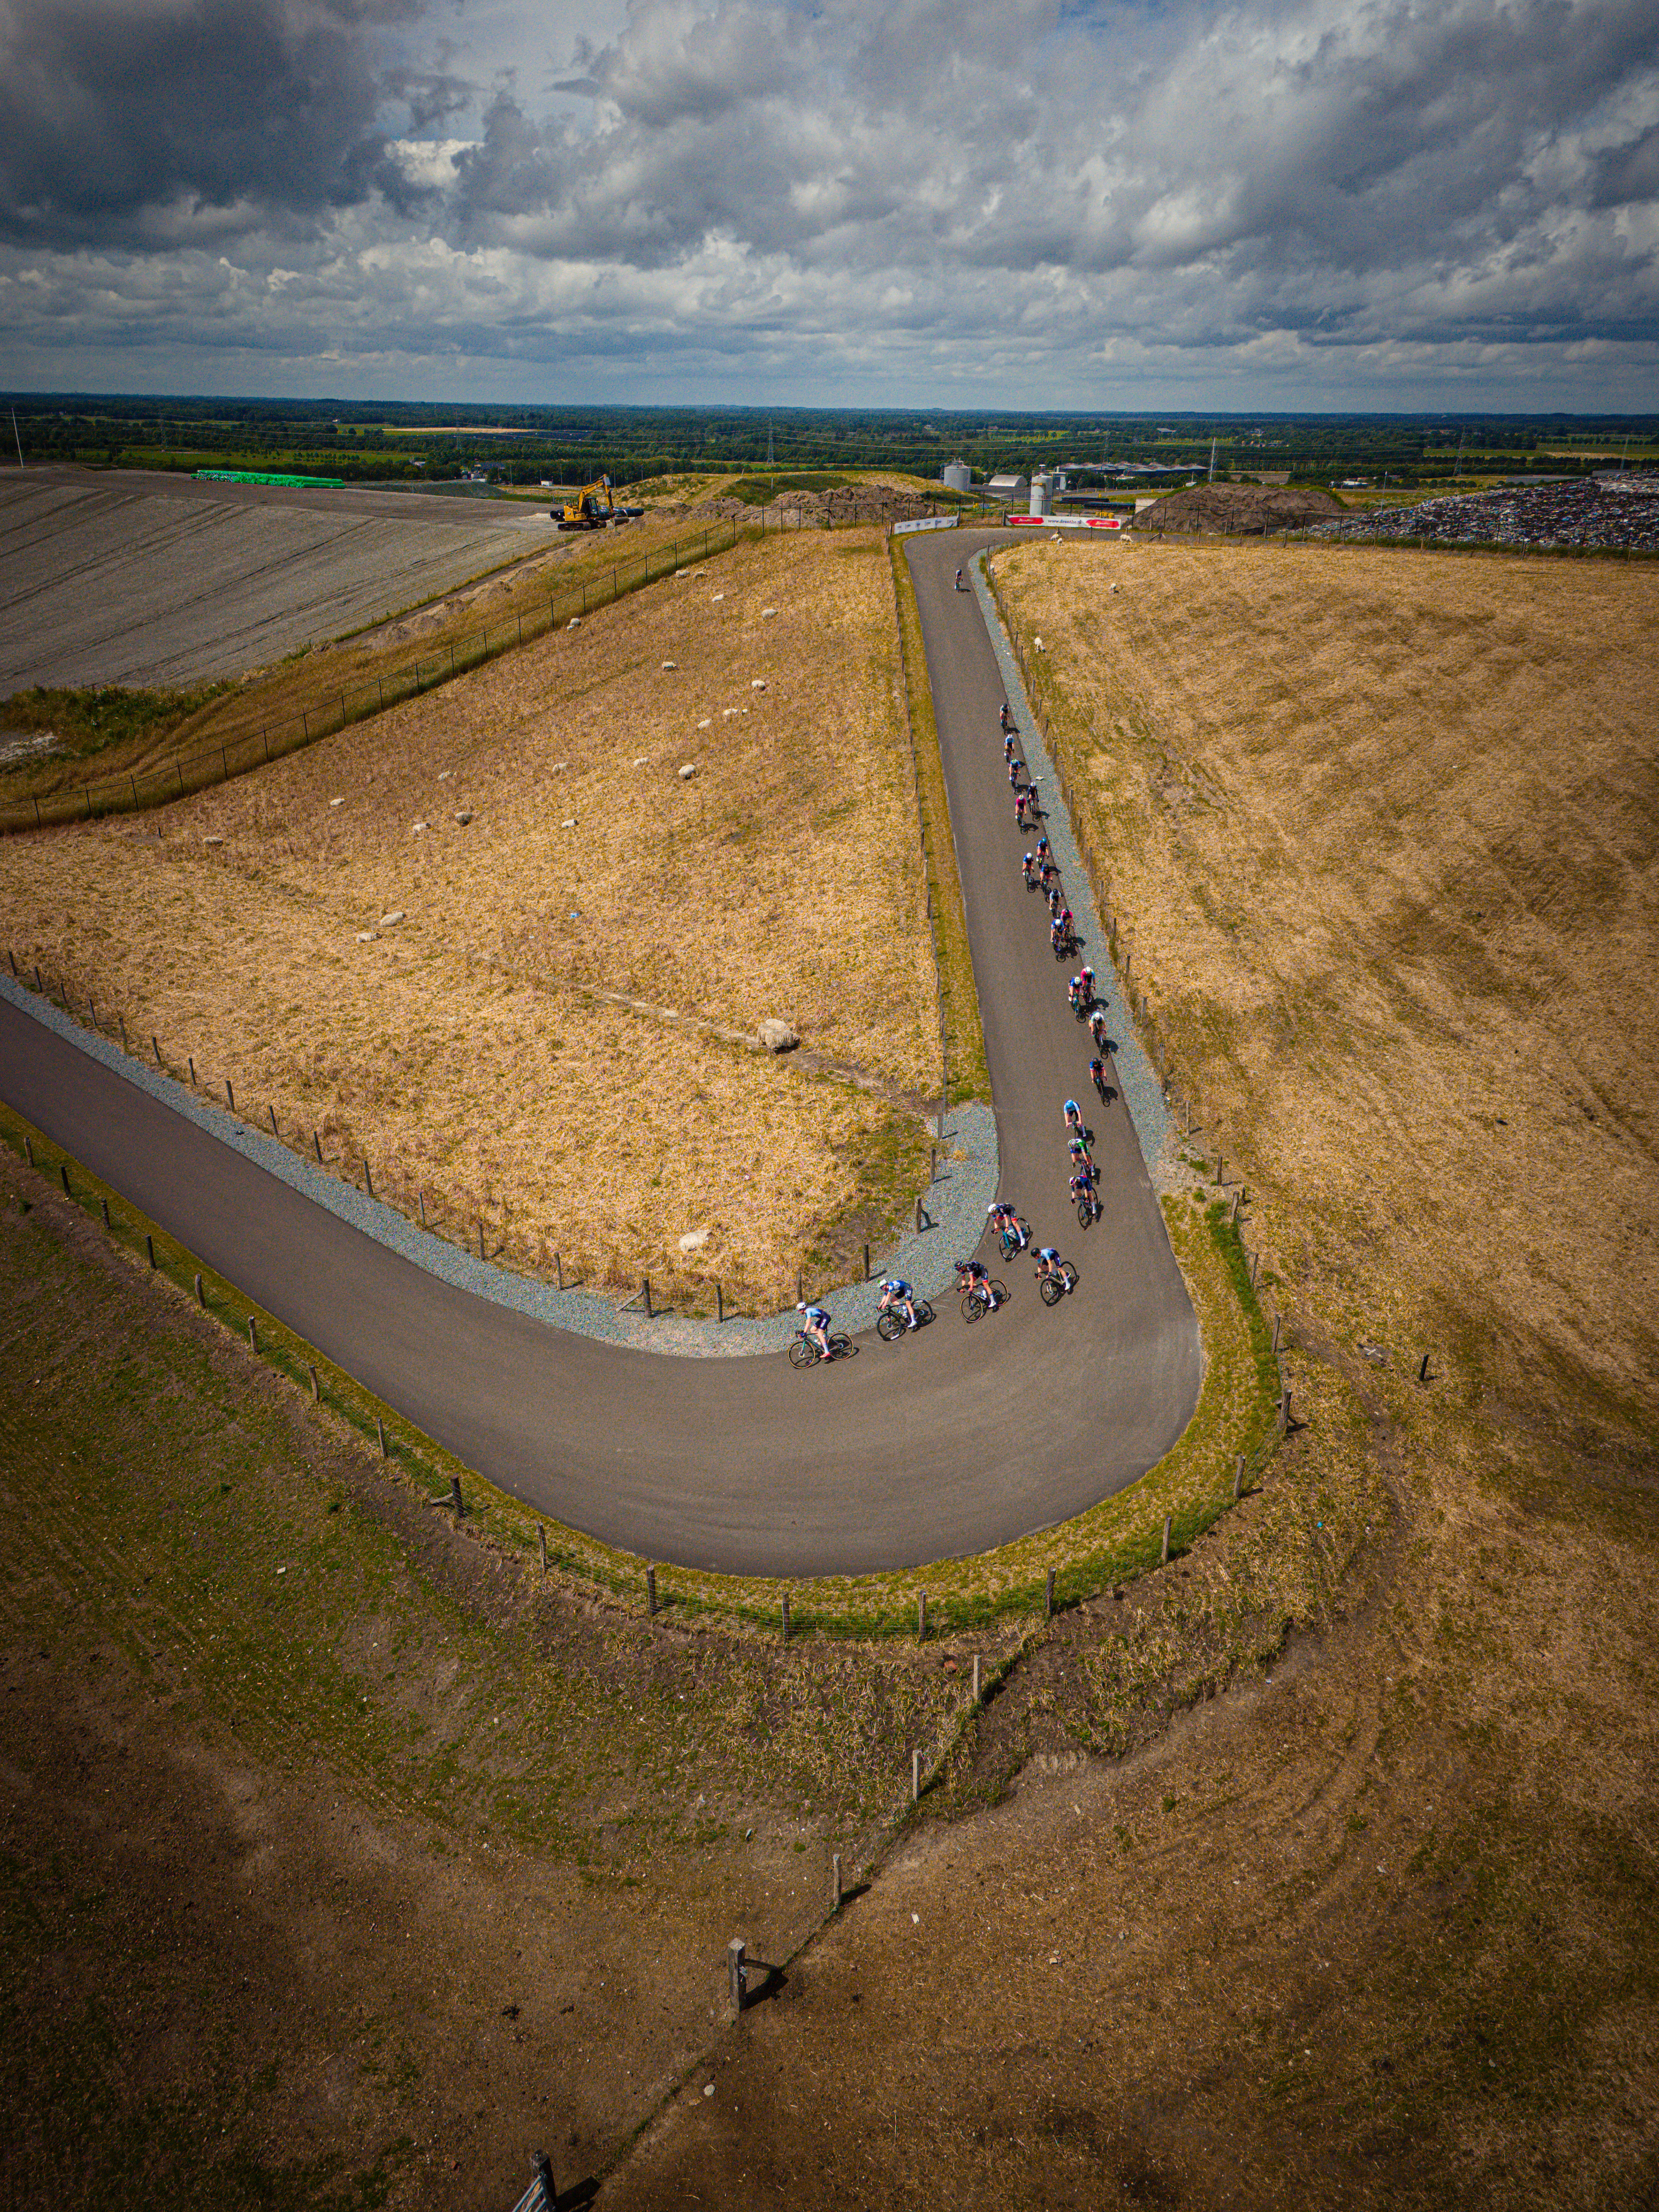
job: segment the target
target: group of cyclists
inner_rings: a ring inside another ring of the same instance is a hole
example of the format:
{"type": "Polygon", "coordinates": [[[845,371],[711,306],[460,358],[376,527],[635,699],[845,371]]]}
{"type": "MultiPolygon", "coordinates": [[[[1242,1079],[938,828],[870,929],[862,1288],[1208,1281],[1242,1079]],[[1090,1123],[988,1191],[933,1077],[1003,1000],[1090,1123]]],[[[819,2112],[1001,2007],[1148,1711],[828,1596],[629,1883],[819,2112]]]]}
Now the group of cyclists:
{"type": "MultiPolygon", "coordinates": [[[[1049,917],[1051,945],[1058,958],[1075,955],[1079,945],[1046,833],[1022,859],[1026,887],[1042,891],[1049,917]]],[[[1092,1137],[1077,1101],[1067,1098],[1063,1108],[1070,1172],[1070,1194],[1083,1227],[1099,1218],[1098,1170],[1092,1157],[1092,1137]]],[[[1097,992],[1094,970],[1085,963],[1068,981],[1068,1001],[1078,1019],[1087,1023],[1096,1051],[1088,1066],[1091,1078],[1103,1103],[1111,1097],[1102,1055],[1108,1047],[1105,1009],[1097,992]]],[[[1017,743],[1017,731],[1006,701],[999,714],[1004,758],[1014,797],[1017,824],[1022,830],[1042,818],[1036,787],[1017,743]]],[[[970,1258],[956,1261],[956,1291],[963,1297],[965,1317],[995,1310],[1007,1294],[980,1260],[970,1258]]],[[[908,1281],[891,1274],[879,1285],[879,1313],[896,1316],[902,1329],[884,1328],[883,1334],[913,1333],[932,1315],[908,1281]]],[[[1006,1260],[1030,1248],[1031,1232],[1011,1202],[1000,1199],[988,1208],[988,1224],[1006,1260]]],[[[1056,1248],[1048,1244],[1035,1249],[1036,1279],[1047,1302],[1057,1301],[1052,1283],[1068,1291],[1077,1280],[1056,1248]]],[[[804,1300],[798,1304],[801,1337],[816,1346],[820,1359],[832,1358],[831,1316],[822,1304],[804,1300]]],[[[961,570],[957,571],[957,589],[963,588],[961,570]]]]}

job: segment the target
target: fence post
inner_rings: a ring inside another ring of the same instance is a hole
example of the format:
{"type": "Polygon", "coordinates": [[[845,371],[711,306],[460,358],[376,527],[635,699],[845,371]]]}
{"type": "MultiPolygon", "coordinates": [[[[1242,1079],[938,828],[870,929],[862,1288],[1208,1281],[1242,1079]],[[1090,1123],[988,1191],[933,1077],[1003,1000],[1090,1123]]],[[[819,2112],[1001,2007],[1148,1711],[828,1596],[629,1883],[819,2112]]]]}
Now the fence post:
{"type": "Polygon", "coordinates": [[[842,1856],[838,1852],[832,1855],[831,1911],[839,1913],[842,1904],[842,1856]]]}
{"type": "Polygon", "coordinates": [[[782,1643],[787,1649],[790,1640],[791,1628],[791,1601],[789,1594],[786,1592],[782,1595],[781,1606],[782,1643]]]}
{"type": "Polygon", "coordinates": [[[1046,1618],[1052,1618],[1054,1607],[1054,1595],[1055,1571],[1051,1566],[1047,1571],[1045,1581],[1044,1611],[1046,1618]]]}
{"type": "Polygon", "coordinates": [[[648,1276],[643,1276],[642,1280],[642,1290],[645,1316],[650,1318],[653,1315],[649,1280],[648,1276]]]}
{"type": "Polygon", "coordinates": [[[1242,1454],[1237,1456],[1232,1496],[1236,1504],[1239,1502],[1242,1495],[1242,1486],[1245,1467],[1245,1456],[1242,1454]]]}
{"type": "Polygon", "coordinates": [[[729,1999],[734,2017],[739,2016],[744,2008],[746,1993],[745,1943],[743,1939],[733,1938],[728,1945],[728,1970],[729,1999]]]}
{"type": "Polygon", "coordinates": [[[654,1566],[647,1566],[646,1572],[646,1589],[647,1617],[654,1617],[658,1608],[658,1600],[656,1581],[656,1571],[654,1566]]]}
{"type": "Polygon", "coordinates": [[[975,1651],[972,1658],[971,1688],[971,1701],[975,1705],[979,1705],[981,1695],[981,1656],[975,1651]]]}
{"type": "Polygon", "coordinates": [[[386,1438],[382,1419],[377,1416],[376,1420],[377,1437],[380,1455],[383,1459],[389,1457],[386,1438]]]}
{"type": "Polygon", "coordinates": [[[918,1593],[917,1609],[917,1633],[919,1641],[926,1641],[927,1632],[927,1601],[926,1591],[918,1593]]]}
{"type": "Polygon", "coordinates": [[[251,1351],[257,1355],[259,1351],[256,1317],[250,1314],[247,1325],[249,1343],[251,1351]]]}
{"type": "Polygon", "coordinates": [[[314,1364],[307,1363],[307,1371],[311,1384],[313,1400],[313,1403],[320,1403],[320,1392],[318,1374],[314,1364]]]}
{"type": "Polygon", "coordinates": [[[717,1279],[716,1285],[717,1310],[717,1325],[723,1325],[724,1316],[723,1306],[723,1291],[721,1283],[717,1279]]]}
{"type": "Polygon", "coordinates": [[[913,1748],[912,1758],[912,1803],[919,1802],[921,1791],[921,1756],[919,1748],[913,1748]]]}
{"type": "Polygon", "coordinates": [[[1166,1514],[1164,1520],[1163,1528],[1161,1565],[1166,1565],[1169,1562],[1172,1516],[1166,1514]]]}
{"type": "Polygon", "coordinates": [[[145,1244],[148,1264],[150,1271],[155,1271],[156,1263],[153,1238],[148,1232],[145,1237],[145,1244]]]}
{"type": "Polygon", "coordinates": [[[459,1476],[452,1476],[450,1486],[453,1509],[458,1523],[465,1516],[459,1476]]]}
{"type": "Polygon", "coordinates": [[[206,1302],[202,1273],[198,1270],[194,1275],[194,1285],[196,1298],[199,1307],[205,1309],[206,1302]]]}
{"type": "Polygon", "coordinates": [[[552,2167],[546,2154],[538,2151],[532,2154],[532,2167],[542,2194],[543,2203],[539,2212],[556,2212],[556,2192],[552,2167]]]}

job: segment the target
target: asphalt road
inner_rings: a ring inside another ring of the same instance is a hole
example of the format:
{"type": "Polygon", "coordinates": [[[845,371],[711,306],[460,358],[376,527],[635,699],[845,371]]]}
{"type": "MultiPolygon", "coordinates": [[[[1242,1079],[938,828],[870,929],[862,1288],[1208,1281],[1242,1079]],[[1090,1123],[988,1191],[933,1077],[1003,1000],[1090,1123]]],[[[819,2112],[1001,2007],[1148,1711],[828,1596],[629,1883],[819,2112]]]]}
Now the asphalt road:
{"type": "Polygon", "coordinates": [[[222,483],[155,474],[40,468],[0,475],[0,696],[30,684],[182,684],[233,676],[432,597],[481,572],[558,542],[547,511],[453,496],[354,489],[325,491],[222,483]]]}
{"type": "Polygon", "coordinates": [[[947,1300],[933,1325],[889,1346],[870,1334],[852,1358],[797,1372],[782,1356],[732,1360],[665,1358],[566,1334],[443,1282],[306,1199],[258,1165],[15,1009],[0,1001],[0,1089],[10,1103],[220,1272],[473,1468],[547,1515],[639,1554],[698,1568],[789,1576],[873,1571],[974,1553],[1070,1517],[1134,1480],[1175,1442],[1195,1404],[1201,1370],[1198,1329],[1122,1101],[1090,1113],[1103,1173],[1104,1220],[1084,1235],[1069,1206],[1061,1101],[1087,1093],[1088,1036],[1072,1018],[1036,899],[1024,890],[997,720],[1000,680],[974,596],[952,591],[953,570],[979,538],[953,532],[910,541],[983,1015],[1000,1142],[1004,1193],[1080,1270],[1079,1290],[1054,1310],[1039,1302],[1027,1258],[998,1268],[1014,1293],[1006,1307],[968,1328],[947,1300]]]}

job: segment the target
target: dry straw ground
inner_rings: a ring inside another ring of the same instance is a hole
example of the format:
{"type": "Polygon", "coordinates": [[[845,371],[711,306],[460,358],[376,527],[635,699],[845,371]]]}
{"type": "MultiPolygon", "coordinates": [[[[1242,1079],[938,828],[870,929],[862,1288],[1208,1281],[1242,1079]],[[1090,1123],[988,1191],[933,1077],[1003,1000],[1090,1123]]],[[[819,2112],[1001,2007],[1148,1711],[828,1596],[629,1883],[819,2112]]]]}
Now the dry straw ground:
{"type": "Polygon", "coordinates": [[[918,1092],[936,1070],[938,1018],[911,781],[897,699],[892,587],[879,535],[844,533],[753,544],[271,767],[152,815],[13,841],[0,886],[0,939],[162,1050],[260,1117],[273,1103],[284,1133],[355,1169],[367,1157],[378,1189],[448,1232],[530,1270],[550,1270],[556,1251],[586,1280],[635,1286],[640,1273],[775,1304],[801,1264],[836,1265],[910,1187],[927,1148],[918,1092]],[[750,1033],[771,1014],[793,1021],[811,1052],[866,1073],[871,1091],[698,1030],[696,1019],[750,1033]],[[678,1024],[586,995],[589,988],[680,1013],[678,1024]],[[706,1243],[683,1256],[678,1239],[707,1230],[706,1243]]]}

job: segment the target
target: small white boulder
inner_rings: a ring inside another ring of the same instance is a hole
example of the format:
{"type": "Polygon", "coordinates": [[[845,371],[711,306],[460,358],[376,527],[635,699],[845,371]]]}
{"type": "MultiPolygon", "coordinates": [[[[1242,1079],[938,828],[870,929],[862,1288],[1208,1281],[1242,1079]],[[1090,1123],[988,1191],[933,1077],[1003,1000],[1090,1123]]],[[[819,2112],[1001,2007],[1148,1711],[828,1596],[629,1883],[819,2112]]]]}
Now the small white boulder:
{"type": "Polygon", "coordinates": [[[331,808],[337,808],[345,803],[343,796],[339,796],[330,799],[329,804],[331,808]]]}
{"type": "Polygon", "coordinates": [[[570,617],[566,625],[568,630],[573,630],[581,626],[581,617],[570,617]]]}
{"type": "Polygon", "coordinates": [[[567,830],[574,830],[576,826],[576,817],[565,818],[561,826],[567,830]]]}
{"type": "Polygon", "coordinates": [[[473,819],[472,812],[468,809],[456,811],[453,818],[459,826],[467,826],[473,819]]]}
{"type": "Polygon", "coordinates": [[[366,944],[376,941],[376,933],[373,931],[364,931],[357,933],[356,941],[360,944],[366,944]]]}
{"type": "Polygon", "coordinates": [[[678,1249],[682,1253],[688,1254],[702,1249],[708,1241],[710,1231],[708,1226],[684,1236],[678,1240],[678,1249]]]}
{"type": "Polygon", "coordinates": [[[453,772],[450,770],[438,771],[437,781],[442,781],[450,780],[453,776],[453,772]]]}
{"type": "Polygon", "coordinates": [[[202,840],[204,846],[213,847],[222,846],[224,842],[222,835],[205,835],[202,840]]]}
{"type": "Polygon", "coordinates": [[[671,672],[677,669],[677,663],[672,659],[666,659],[662,662],[661,665],[663,672],[671,672]]]}
{"type": "Polygon", "coordinates": [[[637,769],[641,766],[648,764],[648,757],[635,757],[633,762],[633,766],[637,769]]]}
{"type": "Polygon", "coordinates": [[[799,1035],[789,1024],[779,1018],[769,1018],[760,1024],[757,1035],[759,1043],[769,1051],[775,1054],[794,1049],[799,1043],[799,1035]]]}
{"type": "Polygon", "coordinates": [[[377,927],[383,929],[397,926],[405,919],[405,911],[401,909],[391,911],[380,917],[377,927]]]}
{"type": "Polygon", "coordinates": [[[418,820],[412,824],[411,834],[419,834],[425,831],[429,825],[426,820],[418,820]]]}
{"type": "Polygon", "coordinates": [[[751,690],[763,691],[768,688],[767,679],[751,679],[751,690]]]}
{"type": "Polygon", "coordinates": [[[696,764],[689,763],[682,765],[677,772],[680,780],[688,781],[695,777],[697,772],[696,764]]]}
{"type": "Polygon", "coordinates": [[[724,600],[726,595],[722,591],[713,594],[711,598],[711,604],[718,604],[724,600]]]}
{"type": "Polygon", "coordinates": [[[764,619],[775,617],[778,611],[775,606],[763,607],[760,618],[764,619]]]}

